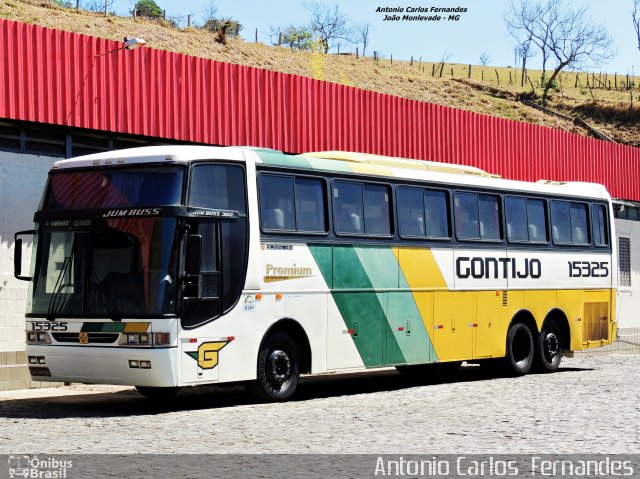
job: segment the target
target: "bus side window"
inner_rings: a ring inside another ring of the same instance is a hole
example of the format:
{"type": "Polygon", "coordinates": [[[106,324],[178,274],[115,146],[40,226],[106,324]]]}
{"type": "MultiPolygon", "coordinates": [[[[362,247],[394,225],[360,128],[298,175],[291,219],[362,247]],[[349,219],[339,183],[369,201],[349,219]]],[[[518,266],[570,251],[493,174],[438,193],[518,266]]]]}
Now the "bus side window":
{"type": "Polygon", "coordinates": [[[423,237],[426,236],[424,214],[424,205],[423,190],[416,188],[402,187],[398,187],[397,191],[398,213],[398,220],[400,235],[405,236],[423,237]]]}
{"type": "Polygon", "coordinates": [[[426,236],[430,238],[450,238],[448,211],[449,211],[448,202],[448,196],[447,192],[434,190],[424,190],[424,197],[426,224],[426,236]]]}
{"type": "Polygon", "coordinates": [[[317,232],[325,233],[327,230],[325,198],[325,185],[323,180],[315,178],[307,178],[297,177],[295,180],[295,207],[296,231],[317,232]]]}
{"type": "Polygon", "coordinates": [[[606,212],[604,205],[592,205],[592,229],[594,240],[594,244],[601,247],[608,246],[606,212]]]}
{"type": "Polygon", "coordinates": [[[261,222],[263,229],[268,230],[276,230],[295,231],[294,203],[294,178],[289,176],[261,174],[259,178],[260,188],[260,200],[261,222]]]}
{"type": "Polygon", "coordinates": [[[529,237],[527,225],[527,201],[525,198],[517,197],[507,197],[505,202],[507,237],[509,242],[527,241],[529,237]]]}
{"type": "Polygon", "coordinates": [[[563,244],[574,244],[581,245],[588,244],[589,240],[587,222],[587,208],[585,204],[581,203],[565,201],[551,201],[551,210],[552,230],[554,243],[563,244]]]}
{"type": "Polygon", "coordinates": [[[458,238],[464,240],[497,241],[501,240],[500,223],[499,197],[495,195],[480,194],[474,193],[456,193],[454,201],[455,211],[455,221],[457,234],[458,238]]]}
{"type": "Polygon", "coordinates": [[[513,242],[526,242],[547,243],[547,234],[545,204],[544,200],[520,197],[507,197],[505,200],[505,205],[507,236],[508,241],[513,242]]]}
{"type": "Polygon", "coordinates": [[[335,181],[333,186],[334,206],[334,226],[338,234],[343,233],[360,234],[364,233],[362,220],[363,214],[362,184],[349,182],[335,181]]]}
{"type": "Polygon", "coordinates": [[[390,192],[388,187],[383,185],[378,185],[364,184],[364,205],[365,233],[373,235],[388,235],[391,233],[390,222],[390,192]]]}

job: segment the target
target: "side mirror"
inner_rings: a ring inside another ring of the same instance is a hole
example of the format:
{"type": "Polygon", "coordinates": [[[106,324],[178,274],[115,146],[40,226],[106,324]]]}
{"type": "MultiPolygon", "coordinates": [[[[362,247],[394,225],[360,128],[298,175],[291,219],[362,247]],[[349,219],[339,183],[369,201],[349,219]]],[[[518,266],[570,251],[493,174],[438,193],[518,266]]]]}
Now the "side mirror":
{"type": "Polygon", "coordinates": [[[187,275],[198,275],[201,273],[202,259],[202,235],[188,235],[187,244],[185,271],[187,275]]]}
{"type": "Polygon", "coordinates": [[[15,233],[14,238],[14,277],[19,280],[27,281],[31,281],[33,279],[28,276],[21,276],[22,260],[22,248],[23,240],[18,236],[25,235],[34,235],[36,231],[32,230],[28,230],[26,231],[22,231],[15,233]]]}

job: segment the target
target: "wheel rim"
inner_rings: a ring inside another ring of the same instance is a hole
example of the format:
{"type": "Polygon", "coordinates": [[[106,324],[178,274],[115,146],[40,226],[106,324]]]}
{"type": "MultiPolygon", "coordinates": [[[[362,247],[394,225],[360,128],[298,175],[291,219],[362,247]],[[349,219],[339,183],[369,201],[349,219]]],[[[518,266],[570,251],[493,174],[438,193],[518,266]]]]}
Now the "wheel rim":
{"type": "Polygon", "coordinates": [[[559,356],[560,352],[560,343],[557,335],[552,332],[548,332],[545,336],[543,342],[543,352],[545,360],[549,364],[553,363],[555,359],[559,356]]]}
{"type": "Polygon", "coordinates": [[[281,386],[290,378],[292,370],[290,358],[285,351],[279,350],[274,350],[269,355],[267,359],[266,371],[269,384],[275,389],[281,386]]]}
{"type": "Polygon", "coordinates": [[[517,331],[513,341],[512,352],[512,356],[514,361],[516,365],[520,368],[524,367],[529,359],[531,352],[531,343],[529,337],[524,330],[520,330],[522,331],[517,331]]]}

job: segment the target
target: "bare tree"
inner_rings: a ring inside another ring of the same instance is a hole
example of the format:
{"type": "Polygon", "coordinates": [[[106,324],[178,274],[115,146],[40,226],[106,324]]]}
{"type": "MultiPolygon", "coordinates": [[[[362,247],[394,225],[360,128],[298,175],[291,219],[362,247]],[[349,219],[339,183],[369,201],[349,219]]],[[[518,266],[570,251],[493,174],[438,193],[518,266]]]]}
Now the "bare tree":
{"type": "Polygon", "coordinates": [[[544,106],[548,98],[548,93],[556,78],[565,67],[579,69],[592,65],[601,65],[606,63],[615,56],[615,52],[612,48],[613,40],[604,26],[591,24],[587,7],[580,7],[574,8],[567,4],[562,3],[560,8],[556,13],[558,19],[557,28],[551,31],[549,35],[549,50],[556,63],[554,70],[545,86],[542,101],[544,106]]]}
{"type": "Polygon", "coordinates": [[[588,17],[588,7],[574,7],[566,0],[544,0],[535,4],[528,0],[520,0],[520,4],[511,3],[510,10],[505,16],[505,22],[510,33],[521,42],[525,38],[537,45],[542,53],[543,73],[541,84],[544,88],[542,100],[543,105],[547,103],[549,91],[560,72],[565,68],[581,69],[591,64],[601,65],[611,59],[615,54],[611,47],[614,41],[604,27],[599,25],[593,25],[588,17]],[[555,64],[553,72],[547,82],[545,77],[546,65],[550,58],[555,64]]]}
{"type": "Polygon", "coordinates": [[[355,30],[358,41],[363,44],[363,48],[362,55],[365,56],[366,54],[366,49],[369,44],[370,23],[363,23],[358,25],[355,30]]]}
{"type": "Polygon", "coordinates": [[[518,55],[521,60],[521,86],[524,86],[526,74],[526,68],[527,60],[532,57],[535,56],[535,52],[532,48],[532,43],[531,38],[527,38],[516,46],[518,51],[518,55]]]}
{"type": "Polygon", "coordinates": [[[486,66],[489,61],[490,63],[491,58],[488,52],[486,50],[482,52],[479,58],[480,63],[482,66],[486,66]]]}
{"type": "Polygon", "coordinates": [[[526,38],[540,49],[542,57],[542,64],[541,85],[545,86],[546,70],[547,62],[551,54],[548,47],[549,36],[553,30],[557,28],[557,19],[555,14],[563,0],[546,0],[546,3],[540,2],[533,3],[531,0],[520,0],[520,4],[512,0],[509,8],[504,17],[505,23],[509,32],[516,40],[520,45],[526,38]]]}
{"type": "Polygon", "coordinates": [[[113,0],[84,0],[86,1],[80,2],[81,8],[91,12],[100,13],[106,14],[110,10],[113,5],[113,0]]]}
{"type": "Polygon", "coordinates": [[[632,19],[637,38],[638,44],[638,48],[640,51],[640,0],[634,0],[633,8],[632,13],[632,19]]]}
{"type": "Polygon", "coordinates": [[[330,6],[318,2],[310,1],[303,4],[310,14],[310,29],[319,39],[325,54],[331,49],[337,41],[344,40],[352,43],[354,35],[347,15],[341,12],[337,4],[330,6]]]}
{"type": "Polygon", "coordinates": [[[202,23],[206,23],[215,19],[217,15],[218,11],[218,10],[217,6],[213,0],[212,0],[205,6],[204,13],[204,22],[202,23]]]}

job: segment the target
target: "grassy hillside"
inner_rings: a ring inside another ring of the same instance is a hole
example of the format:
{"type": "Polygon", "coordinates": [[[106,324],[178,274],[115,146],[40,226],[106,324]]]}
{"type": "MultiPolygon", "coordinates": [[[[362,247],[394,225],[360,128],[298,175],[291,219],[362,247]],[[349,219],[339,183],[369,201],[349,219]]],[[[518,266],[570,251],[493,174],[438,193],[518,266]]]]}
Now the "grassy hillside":
{"type": "MultiPolygon", "coordinates": [[[[439,67],[431,63],[400,61],[386,59],[358,58],[348,55],[328,55],[306,52],[294,52],[287,49],[233,39],[226,45],[216,44],[210,32],[194,28],[178,29],[153,21],[113,16],[104,16],[84,11],[55,6],[44,0],[0,0],[0,17],[120,41],[125,36],[137,36],[145,38],[149,47],[177,52],[217,60],[301,75],[418,100],[439,104],[588,135],[588,131],[567,119],[545,113],[522,103],[520,97],[530,95],[533,89],[538,98],[542,92],[539,86],[540,71],[529,71],[529,80],[522,87],[520,72],[512,68],[503,68],[472,66],[470,79],[467,65],[446,64],[442,72],[432,73],[439,67]]],[[[576,72],[563,75],[548,107],[570,117],[580,117],[615,141],[640,146],[640,78],[635,78],[635,89],[631,91],[601,88],[587,89],[587,76],[591,87],[594,81],[591,75],[579,74],[580,85],[576,87],[576,72]]],[[[596,74],[597,83],[614,83],[614,78],[596,74]]]]}

